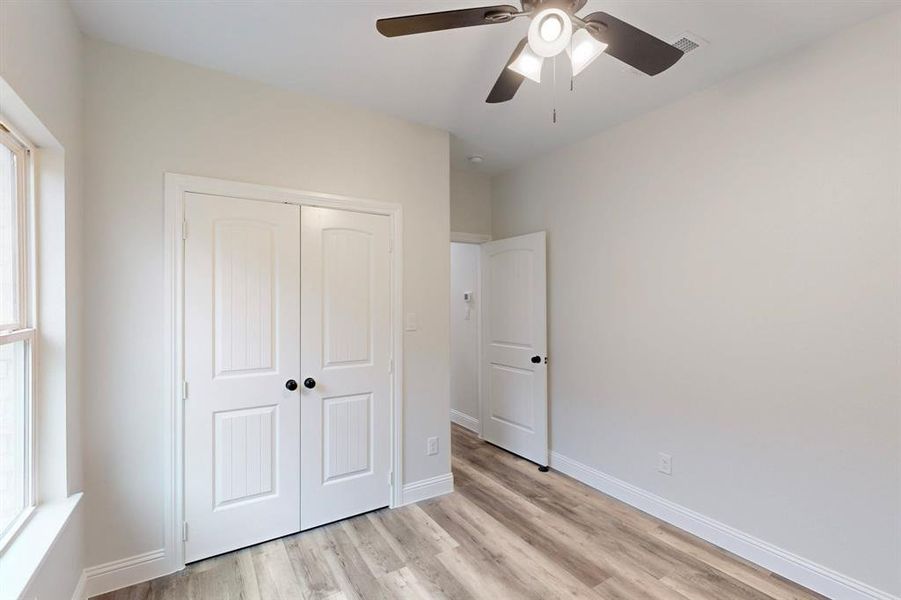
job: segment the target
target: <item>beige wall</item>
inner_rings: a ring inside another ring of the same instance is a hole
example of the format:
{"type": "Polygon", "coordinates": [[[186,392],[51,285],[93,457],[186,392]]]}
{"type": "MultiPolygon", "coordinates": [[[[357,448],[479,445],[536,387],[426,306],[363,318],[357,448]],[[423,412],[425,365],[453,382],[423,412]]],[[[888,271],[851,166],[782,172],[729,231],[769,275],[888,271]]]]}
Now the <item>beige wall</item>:
{"type": "Polygon", "coordinates": [[[525,165],[494,180],[493,233],[496,238],[542,229],[548,230],[551,435],[552,450],[894,595],[901,595],[901,277],[901,13],[896,12],[847,31],[595,137],[525,165]],[[673,476],[656,473],[657,452],[673,454],[673,476]]]}
{"type": "Polygon", "coordinates": [[[450,407],[453,412],[451,416],[470,428],[477,427],[476,423],[480,420],[478,359],[479,355],[480,283],[480,245],[472,243],[451,243],[450,314],[450,407]],[[465,292],[473,292],[473,299],[469,304],[463,300],[465,292]]]}
{"type": "Polygon", "coordinates": [[[448,375],[449,217],[449,140],[446,132],[276,89],[151,55],[93,41],[87,44],[86,78],[86,331],[85,378],[90,384],[87,406],[86,453],[88,564],[94,565],[162,548],[163,488],[163,316],[163,173],[176,172],[402,203],[404,212],[404,311],[418,313],[419,331],[405,333],[404,391],[405,397],[404,479],[409,482],[449,473],[448,375]],[[439,455],[426,456],[426,438],[440,437],[439,455]]]}
{"type": "Polygon", "coordinates": [[[12,0],[0,2],[0,113],[36,146],[37,179],[36,204],[38,296],[37,305],[38,345],[36,383],[38,496],[45,510],[38,510],[4,555],[4,563],[18,565],[18,571],[0,577],[6,584],[0,596],[20,594],[28,598],[70,598],[83,571],[83,507],[67,497],[82,488],[81,405],[81,260],[82,200],[81,189],[82,103],[82,37],[68,3],[60,1],[30,2],[12,0]],[[39,563],[34,549],[50,547],[39,563]],[[57,527],[62,528],[51,547],[52,535],[57,527]]]}
{"type": "Polygon", "coordinates": [[[40,232],[44,239],[39,239],[39,284],[38,309],[42,342],[39,393],[59,400],[63,407],[55,406],[53,411],[66,411],[65,430],[52,430],[53,440],[46,439],[41,442],[64,444],[59,451],[63,457],[56,461],[66,472],[59,476],[54,472],[42,482],[42,489],[52,497],[62,497],[81,488],[82,474],[80,435],[81,409],[80,405],[81,259],[82,208],[81,203],[82,83],[82,36],[68,4],[62,1],[30,2],[17,1],[0,2],[0,74],[18,98],[0,98],[0,113],[11,111],[20,99],[36,120],[32,122],[13,123],[39,148],[40,157],[46,164],[37,173],[45,187],[37,191],[44,204],[37,207],[40,232]]]}
{"type": "Polygon", "coordinates": [[[477,234],[491,234],[491,181],[488,175],[473,171],[452,169],[450,173],[450,230],[454,232],[477,234]]]}

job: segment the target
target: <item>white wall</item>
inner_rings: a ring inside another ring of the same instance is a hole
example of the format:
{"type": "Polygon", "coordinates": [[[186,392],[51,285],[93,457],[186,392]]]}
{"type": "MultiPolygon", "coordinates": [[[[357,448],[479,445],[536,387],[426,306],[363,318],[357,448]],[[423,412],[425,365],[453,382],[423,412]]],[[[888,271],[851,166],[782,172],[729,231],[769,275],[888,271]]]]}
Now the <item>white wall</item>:
{"type": "Polygon", "coordinates": [[[43,395],[59,398],[66,415],[66,430],[56,432],[68,458],[57,461],[68,471],[54,481],[43,481],[43,489],[58,497],[81,489],[80,405],[81,251],[82,36],[69,6],[65,2],[50,0],[46,2],[13,1],[0,3],[0,75],[16,94],[0,99],[0,111],[20,113],[16,106],[23,102],[36,121],[15,123],[38,146],[47,164],[38,171],[44,186],[58,186],[58,190],[37,190],[43,205],[38,206],[38,228],[47,240],[38,240],[43,245],[38,259],[41,282],[38,308],[41,333],[41,364],[43,372],[39,374],[43,395]]]}
{"type": "Polygon", "coordinates": [[[5,588],[2,592],[44,598],[70,596],[83,568],[82,513],[77,498],[66,499],[82,487],[81,408],[81,236],[82,222],[81,167],[82,125],[82,37],[68,3],[60,1],[30,2],[11,0],[0,4],[0,112],[37,146],[38,184],[36,192],[37,262],[39,292],[37,300],[38,347],[37,394],[38,428],[38,493],[41,502],[55,509],[35,516],[17,539],[25,545],[33,544],[31,551],[13,544],[3,557],[29,571],[16,573],[16,578],[33,582],[26,591],[5,588]],[[54,541],[45,557],[32,556],[34,548],[54,541]],[[42,559],[37,572],[29,572],[42,559]]]}
{"type": "Polygon", "coordinates": [[[450,230],[456,232],[487,235],[491,233],[491,180],[488,175],[474,171],[468,170],[450,169],[450,230]]]}
{"type": "Polygon", "coordinates": [[[405,447],[404,476],[406,483],[449,473],[448,379],[449,349],[448,316],[449,146],[448,133],[273,88],[155,56],[89,40],[86,55],[86,217],[85,240],[86,339],[85,375],[91,389],[87,400],[86,457],[88,564],[96,565],[162,548],[163,490],[163,319],[163,174],[168,171],[398,202],[404,207],[404,311],[418,313],[419,330],[404,334],[405,447]],[[426,438],[437,435],[441,442],[438,456],[426,456],[426,438]]]}
{"type": "Polygon", "coordinates": [[[650,114],[521,167],[494,180],[493,231],[495,239],[546,228],[549,242],[549,333],[552,450],[882,590],[901,596],[901,277],[901,13],[897,12],[861,25],[650,114]],[[657,452],[673,454],[673,476],[656,473],[657,452]]]}
{"type": "Polygon", "coordinates": [[[479,297],[480,293],[479,272],[480,248],[478,244],[466,243],[451,243],[450,326],[450,404],[452,421],[479,432],[478,364],[479,342],[479,297]],[[468,304],[464,300],[464,292],[473,292],[472,301],[468,304]]]}

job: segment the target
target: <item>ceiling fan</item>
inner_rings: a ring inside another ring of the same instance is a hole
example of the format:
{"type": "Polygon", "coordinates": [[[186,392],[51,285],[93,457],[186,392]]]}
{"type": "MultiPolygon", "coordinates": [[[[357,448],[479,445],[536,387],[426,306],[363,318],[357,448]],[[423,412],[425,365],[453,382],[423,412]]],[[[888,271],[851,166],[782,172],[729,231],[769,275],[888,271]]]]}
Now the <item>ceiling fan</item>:
{"type": "Polygon", "coordinates": [[[393,37],[473,26],[506,23],[518,17],[531,17],[528,35],[519,42],[486,99],[488,103],[505,102],[513,98],[525,78],[540,83],[543,61],[566,51],[571,61],[573,78],[603,52],[648,75],[657,75],[675,64],[684,55],[681,50],[635,27],[604,12],[595,12],[583,17],[574,14],[583,8],[588,0],[522,0],[522,10],[506,5],[455,10],[379,19],[376,24],[378,32],[387,37],[393,37]]]}

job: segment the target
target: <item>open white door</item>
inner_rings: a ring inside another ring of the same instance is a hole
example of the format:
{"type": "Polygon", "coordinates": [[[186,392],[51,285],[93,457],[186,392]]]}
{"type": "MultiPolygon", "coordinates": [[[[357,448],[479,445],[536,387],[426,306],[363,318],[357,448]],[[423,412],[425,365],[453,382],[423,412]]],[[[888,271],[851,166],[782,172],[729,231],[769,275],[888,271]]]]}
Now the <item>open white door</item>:
{"type": "Polygon", "coordinates": [[[189,193],[184,204],[188,236],[185,241],[185,373],[187,397],[184,406],[185,515],[188,526],[184,560],[190,562],[299,531],[300,457],[300,392],[290,380],[299,380],[300,354],[300,214],[297,206],[189,193]]]}
{"type": "Polygon", "coordinates": [[[301,404],[301,527],[305,529],[389,505],[390,501],[391,346],[390,337],[390,292],[391,278],[389,254],[390,217],[314,207],[302,207],[301,285],[302,289],[302,364],[303,382],[301,404]]]}
{"type": "Polygon", "coordinates": [[[481,408],[482,438],[544,467],[548,464],[547,352],[546,315],[546,238],[545,231],[526,235],[483,243],[481,248],[482,295],[481,408]]]}

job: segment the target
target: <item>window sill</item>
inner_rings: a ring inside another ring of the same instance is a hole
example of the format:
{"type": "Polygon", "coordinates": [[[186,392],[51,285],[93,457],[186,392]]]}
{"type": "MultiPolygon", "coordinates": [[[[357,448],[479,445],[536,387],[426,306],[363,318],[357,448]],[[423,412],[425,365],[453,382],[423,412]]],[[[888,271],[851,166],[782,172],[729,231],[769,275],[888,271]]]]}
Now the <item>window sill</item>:
{"type": "Polygon", "coordinates": [[[6,550],[18,536],[30,520],[36,508],[35,506],[29,506],[21,512],[12,524],[8,531],[0,540],[0,558],[4,555],[6,550]]]}
{"type": "Polygon", "coordinates": [[[29,519],[5,549],[0,559],[0,579],[3,583],[1,598],[16,598],[25,591],[66,526],[82,498],[82,493],[77,493],[63,500],[42,504],[34,509],[29,519]]]}

